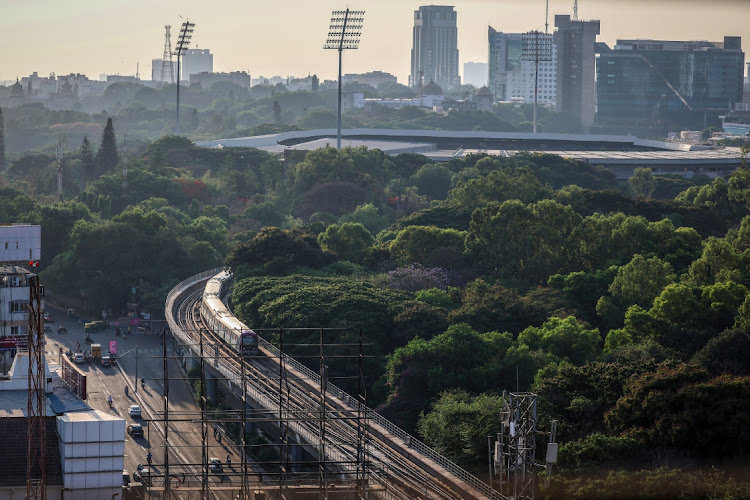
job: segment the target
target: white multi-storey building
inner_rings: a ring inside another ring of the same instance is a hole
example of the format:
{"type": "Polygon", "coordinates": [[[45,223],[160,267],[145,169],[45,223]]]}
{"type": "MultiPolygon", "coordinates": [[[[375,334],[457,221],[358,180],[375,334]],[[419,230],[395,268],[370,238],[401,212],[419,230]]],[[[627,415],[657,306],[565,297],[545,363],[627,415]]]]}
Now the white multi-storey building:
{"type": "MultiPolygon", "coordinates": [[[[488,72],[489,88],[498,101],[534,102],[535,70],[536,63],[527,56],[532,51],[525,45],[532,42],[524,33],[507,33],[499,32],[490,27],[488,31],[489,53],[489,68],[488,72]]],[[[557,48],[552,42],[552,34],[540,34],[540,44],[551,48],[551,53],[539,63],[538,96],[538,103],[551,104],[556,103],[557,75],[557,48]]]]}

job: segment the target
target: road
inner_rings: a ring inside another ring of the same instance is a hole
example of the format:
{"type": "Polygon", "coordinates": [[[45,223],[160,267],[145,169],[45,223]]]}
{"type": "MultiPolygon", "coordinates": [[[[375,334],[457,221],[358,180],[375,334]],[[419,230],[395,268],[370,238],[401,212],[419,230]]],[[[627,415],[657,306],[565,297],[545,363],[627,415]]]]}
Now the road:
{"type": "MultiPolygon", "coordinates": [[[[165,459],[163,411],[164,407],[164,362],[162,337],[157,334],[134,333],[126,338],[115,336],[114,326],[90,334],[96,343],[101,344],[103,353],[108,352],[110,339],[117,342],[117,363],[109,367],[86,363],[77,366],[87,375],[87,402],[91,407],[117,415],[125,419],[126,424],[142,423],[145,437],[134,438],[125,434],[125,468],[131,475],[140,463],[146,465],[146,456],[150,449],[153,456],[153,469],[156,476],[165,474],[165,459]],[[134,419],[128,415],[128,407],[134,403],[142,407],[142,419],[134,419]],[[136,378],[145,378],[145,389],[136,382],[136,378]],[[113,406],[110,410],[107,400],[110,394],[113,398],[113,406]],[[130,394],[125,394],[126,384],[130,394]]],[[[177,364],[173,359],[169,359],[169,461],[173,498],[183,498],[179,491],[201,489],[202,443],[200,417],[200,411],[195,402],[194,397],[177,364]]],[[[49,325],[52,331],[46,334],[46,353],[52,370],[59,366],[60,349],[75,351],[78,345],[90,352],[91,348],[86,342],[82,323],[67,317],[66,311],[47,303],[44,308],[55,317],[49,325]],[[66,326],[68,334],[57,334],[58,325],[66,326]]],[[[220,458],[223,462],[229,453],[233,464],[240,464],[240,457],[235,448],[224,438],[220,444],[209,431],[207,442],[207,456],[220,458]]],[[[232,468],[228,473],[220,475],[210,473],[208,486],[214,498],[230,498],[232,468]]],[[[172,354],[172,340],[167,339],[168,359],[172,354]]],[[[154,480],[155,489],[161,489],[163,478],[154,480]]]]}

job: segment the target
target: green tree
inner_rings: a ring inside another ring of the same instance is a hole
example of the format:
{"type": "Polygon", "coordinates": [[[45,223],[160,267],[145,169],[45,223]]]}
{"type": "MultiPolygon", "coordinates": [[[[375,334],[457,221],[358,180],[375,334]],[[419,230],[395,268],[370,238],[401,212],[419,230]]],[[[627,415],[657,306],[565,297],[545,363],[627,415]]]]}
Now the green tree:
{"type": "Polygon", "coordinates": [[[411,177],[410,182],[419,189],[420,194],[425,195],[434,200],[443,199],[446,197],[451,187],[452,172],[443,165],[435,164],[424,165],[411,177]]]}
{"type": "Polygon", "coordinates": [[[118,154],[115,133],[111,116],[107,121],[106,125],[103,131],[101,142],[96,157],[97,167],[100,173],[108,173],[114,170],[118,162],[118,154]]]}
{"type": "Polygon", "coordinates": [[[635,437],[652,447],[672,447],[692,452],[699,456],[728,457],[743,454],[750,444],[750,435],[745,431],[746,417],[750,411],[750,377],[740,377],[725,375],[714,378],[704,369],[696,365],[683,363],[677,366],[666,364],[649,373],[636,377],[626,384],[623,396],[606,416],[607,424],[611,431],[635,437]]]}
{"type": "Polygon", "coordinates": [[[532,350],[543,350],[561,358],[566,359],[575,364],[580,365],[594,358],[600,351],[601,338],[597,329],[586,329],[573,315],[566,318],[551,317],[540,327],[528,327],[518,335],[518,342],[527,345],[532,350]]]}
{"type": "Polygon", "coordinates": [[[374,236],[389,225],[391,218],[386,215],[381,215],[377,207],[371,203],[367,203],[357,207],[352,213],[342,215],[339,219],[340,224],[349,222],[362,224],[374,236]]]}
{"type": "Polygon", "coordinates": [[[500,396],[488,394],[481,394],[474,397],[464,390],[445,391],[432,406],[430,412],[420,418],[418,425],[419,432],[426,444],[462,467],[472,470],[484,464],[487,445],[487,435],[494,435],[501,430],[498,415],[503,408],[503,402],[500,396]]]}
{"type": "Polygon", "coordinates": [[[86,137],[83,138],[79,151],[83,168],[87,181],[93,181],[96,175],[96,165],[93,150],[90,143],[86,137]]]}
{"type": "Polygon", "coordinates": [[[628,180],[629,187],[634,196],[642,198],[648,199],[656,188],[656,181],[650,168],[636,168],[632,176],[628,180]]]}
{"type": "Polygon", "coordinates": [[[670,264],[663,262],[657,257],[646,259],[637,253],[629,263],[619,268],[609,289],[615,302],[622,305],[624,310],[629,305],[635,304],[645,307],[649,307],[655,297],[659,295],[665,286],[675,281],[676,277],[670,264]]]}
{"type": "Polygon", "coordinates": [[[442,266],[453,268],[459,266],[464,247],[465,233],[451,229],[441,229],[436,227],[410,226],[400,231],[390,246],[391,257],[399,264],[404,265],[418,263],[428,266],[442,266]]]}
{"type": "Polygon", "coordinates": [[[362,224],[356,223],[344,223],[340,225],[334,224],[327,227],[325,231],[319,234],[318,241],[322,249],[336,254],[341,259],[356,263],[363,263],[368,254],[372,248],[375,241],[372,235],[362,224]]]}

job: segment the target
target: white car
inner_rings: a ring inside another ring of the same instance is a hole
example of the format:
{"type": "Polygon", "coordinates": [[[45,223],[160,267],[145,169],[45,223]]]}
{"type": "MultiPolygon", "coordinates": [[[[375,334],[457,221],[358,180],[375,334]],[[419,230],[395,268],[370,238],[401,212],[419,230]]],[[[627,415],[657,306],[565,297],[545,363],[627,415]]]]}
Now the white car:
{"type": "Polygon", "coordinates": [[[85,358],[83,354],[84,353],[78,352],[74,354],[74,362],[77,364],[81,364],[85,362],[85,358]]]}
{"type": "Polygon", "coordinates": [[[136,405],[131,405],[128,410],[129,415],[134,418],[140,418],[141,416],[141,410],[140,406],[136,405]]]}

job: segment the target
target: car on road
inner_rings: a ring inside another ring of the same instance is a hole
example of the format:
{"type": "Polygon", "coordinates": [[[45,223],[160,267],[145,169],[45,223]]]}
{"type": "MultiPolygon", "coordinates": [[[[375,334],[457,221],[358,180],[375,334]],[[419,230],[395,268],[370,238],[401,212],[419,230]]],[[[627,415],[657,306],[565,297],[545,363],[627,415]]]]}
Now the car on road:
{"type": "Polygon", "coordinates": [[[141,409],[139,405],[131,405],[128,410],[129,415],[133,418],[140,418],[141,416],[141,409]]]}
{"type": "Polygon", "coordinates": [[[111,366],[112,362],[111,361],[110,356],[106,355],[101,358],[101,366],[105,367],[106,366],[111,366]]]}
{"type": "Polygon", "coordinates": [[[143,437],[144,433],[143,428],[141,424],[134,423],[127,426],[127,433],[132,437],[143,437]]]}
{"type": "Polygon", "coordinates": [[[74,362],[77,364],[81,364],[85,362],[85,358],[82,352],[76,352],[74,355],[74,362]]]}
{"type": "Polygon", "coordinates": [[[223,471],[223,464],[221,460],[219,458],[215,457],[211,457],[209,460],[209,464],[211,471],[215,473],[219,473],[223,471]]]}
{"type": "Polygon", "coordinates": [[[53,316],[48,312],[44,312],[44,322],[53,322],[54,320],[53,316]]]}

